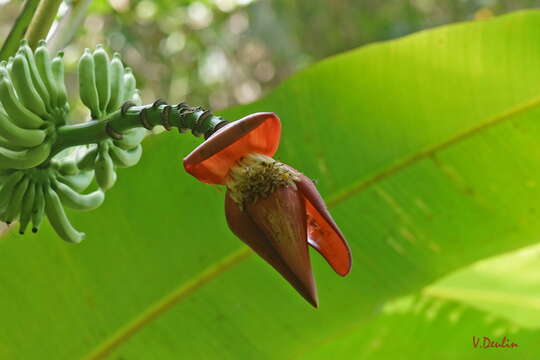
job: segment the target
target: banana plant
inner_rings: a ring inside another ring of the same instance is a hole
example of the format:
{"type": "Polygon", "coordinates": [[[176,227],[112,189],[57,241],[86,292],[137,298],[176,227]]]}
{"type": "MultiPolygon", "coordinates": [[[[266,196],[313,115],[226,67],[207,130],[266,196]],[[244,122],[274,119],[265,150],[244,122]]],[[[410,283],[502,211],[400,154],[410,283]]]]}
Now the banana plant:
{"type": "Polygon", "coordinates": [[[351,269],[351,254],[344,236],[332,218],[312,181],[295,169],[271,158],[277,150],[281,133],[280,119],[273,113],[257,113],[231,123],[200,107],[192,107],[183,102],[172,106],[160,99],[143,106],[132,70],[124,65],[118,53],[110,57],[101,45],[85,50],[78,62],[79,92],[82,103],[90,110],[90,120],[76,124],[68,123],[70,110],[64,78],[63,53],[58,53],[52,60],[44,40],[33,51],[24,39],[14,57],[0,64],[0,220],[10,224],[18,219],[20,234],[24,234],[30,223],[33,233],[38,232],[45,215],[58,235],[67,242],[80,243],[86,235],[73,227],[64,209],[91,210],[98,208],[105,201],[105,192],[113,187],[117,179],[117,169],[136,165],[142,157],[142,140],[159,124],[167,130],[177,129],[182,133],[190,131],[196,137],[203,136],[207,140],[184,159],[185,170],[204,183],[227,185],[226,218],[232,231],[280,273],[310,303],[317,308],[318,302],[307,246],[313,246],[339,275],[346,276],[351,269]],[[87,192],[94,180],[98,189],[87,192]]]}

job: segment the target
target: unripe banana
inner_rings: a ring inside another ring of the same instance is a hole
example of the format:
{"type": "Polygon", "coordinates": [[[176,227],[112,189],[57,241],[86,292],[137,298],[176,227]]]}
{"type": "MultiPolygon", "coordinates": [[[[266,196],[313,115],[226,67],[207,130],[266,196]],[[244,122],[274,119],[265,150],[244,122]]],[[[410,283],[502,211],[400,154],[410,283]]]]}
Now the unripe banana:
{"type": "Polygon", "coordinates": [[[32,50],[29,46],[27,41],[23,39],[19,48],[19,50],[23,55],[26,59],[28,63],[31,77],[33,83],[38,93],[43,100],[49,111],[50,98],[47,89],[44,84],[39,73],[32,50]]]}
{"type": "Polygon", "coordinates": [[[29,177],[25,176],[22,179],[15,187],[7,208],[5,215],[6,223],[10,223],[17,219],[20,214],[23,199],[29,184],[29,177]]]}
{"type": "Polygon", "coordinates": [[[17,94],[20,100],[25,107],[42,118],[45,118],[49,115],[44,101],[37,91],[32,80],[28,63],[26,59],[21,53],[17,53],[14,58],[10,73],[13,84],[17,94]]]}
{"type": "Polygon", "coordinates": [[[4,148],[0,148],[0,169],[26,169],[34,167],[40,164],[46,160],[50,154],[51,148],[50,142],[46,141],[41,144],[41,145],[23,150],[17,151],[4,148]]]}
{"type": "Polygon", "coordinates": [[[127,67],[126,67],[124,71],[123,84],[124,82],[124,93],[125,99],[130,100],[131,100],[134,90],[135,92],[136,86],[136,80],[134,76],[131,68],[127,67]]]}
{"type": "Polygon", "coordinates": [[[116,166],[125,168],[133,166],[138,163],[141,157],[142,153],[142,147],[140,144],[136,147],[130,150],[125,150],[116,146],[112,144],[109,148],[109,153],[114,162],[116,166]]]}
{"type": "Polygon", "coordinates": [[[12,195],[16,186],[19,182],[24,176],[26,172],[20,171],[15,171],[8,175],[6,179],[2,184],[0,191],[0,219],[4,221],[6,220],[5,214],[9,204],[12,195]]]}
{"type": "Polygon", "coordinates": [[[44,40],[38,41],[38,46],[35,51],[35,60],[38,71],[41,78],[49,94],[50,102],[50,108],[57,108],[57,86],[52,71],[50,56],[44,40]]]}
{"type": "Polygon", "coordinates": [[[87,194],[81,194],[76,191],[67,185],[63,184],[62,182],[56,181],[55,186],[56,191],[64,205],[76,210],[92,210],[100,206],[103,202],[105,197],[103,190],[99,189],[91,193],[87,194]]]}
{"type": "Polygon", "coordinates": [[[22,150],[22,148],[17,146],[13,145],[13,143],[9,141],[0,135],[0,147],[2,147],[11,150],[22,150]]]}
{"type": "Polygon", "coordinates": [[[32,211],[32,232],[37,233],[41,224],[42,220],[44,216],[45,208],[45,201],[43,187],[41,183],[35,183],[35,198],[34,205],[32,211]]]}
{"type": "Polygon", "coordinates": [[[51,63],[51,68],[52,74],[54,78],[57,90],[57,94],[56,105],[59,108],[69,107],[66,87],[65,87],[63,58],[64,54],[63,52],[59,52],[56,57],[54,57],[51,63]]]}
{"type": "Polygon", "coordinates": [[[31,181],[28,185],[26,192],[23,198],[20,214],[20,217],[19,224],[20,222],[19,231],[20,234],[24,234],[32,216],[32,212],[34,207],[35,195],[35,191],[37,184],[31,181]]]}
{"type": "Polygon", "coordinates": [[[94,173],[93,169],[88,171],[82,171],[78,174],[74,175],[65,175],[57,174],[57,180],[60,181],[69,186],[78,192],[82,192],[88,188],[92,181],[94,177],[94,173]]]}
{"type": "Polygon", "coordinates": [[[116,181],[117,176],[115,170],[114,163],[108,151],[108,145],[105,143],[100,144],[100,148],[96,159],[95,168],[95,177],[97,182],[101,189],[105,190],[109,190],[113,186],[116,181]]]}
{"type": "Polygon", "coordinates": [[[94,60],[96,83],[96,87],[98,91],[99,105],[100,110],[102,115],[107,114],[107,107],[110,100],[111,93],[110,66],[108,54],[102,46],[103,45],[97,45],[95,50],[93,54],[94,60]]]}
{"type": "Polygon", "coordinates": [[[125,150],[130,150],[136,147],[143,141],[145,137],[148,133],[148,130],[141,128],[134,128],[126,131],[123,135],[122,140],[113,140],[113,144],[125,150]]]}
{"type": "Polygon", "coordinates": [[[12,145],[22,147],[33,147],[38,145],[42,143],[46,136],[46,132],[42,130],[36,129],[24,129],[17,126],[12,123],[6,114],[2,111],[0,111],[0,132],[1,136],[11,143],[12,145]]]}
{"type": "Polygon", "coordinates": [[[71,224],[65,213],[59,197],[52,187],[48,186],[44,186],[45,204],[45,211],[50,223],[58,235],[64,240],[68,242],[77,243],[81,242],[86,234],[77,231],[71,224]]]}
{"type": "Polygon", "coordinates": [[[24,107],[18,99],[12,84],[8,77],[4,76],[0,76],[0,100],[6,112],[13,123],[21,128],[30,129],[36,129],[44,125],[43,120],[38,116],[24,107]]]}
{"type": "Polygon", "coordinates": [[[98,148],[93,144],[92,143],[92,148],[88,148],[86,152],[79,158],[78,157],[77,164],[78,168],[82,170],[90,170],[94,168],[95,161],[97,156],[98,148]]]}
{"type": "Polygon", "coordinates": [[[90,109],[92,118],[96,119],[100,117],[99,102],[99,97],[96,85],[96,79],[94,59],[89,49],[85,49],[85,50],[79,61],[78,68],[80,93],[80,97],[85,106],[90,109]]]}
{"type": "Polygon", "coordinates": [[[137,89],[135,89],[132,93],[131,97],[132,98],[128,99],[137,105],[142,105],[143,103],[142,99],[140,95],[140,91],[137,89]]]}
{"type": "Polygon", "coordinates": [[[48,114],[43,99],[41,98],[33,84],[27,60],[21,53],[17,53],[14,58],[10,73],[13,84],[19,99],[24,106],[35,114],[44,119],[48,114]]]}
{"type": "Polygon", "coordinates": [[[124,94],[124,67],[119,54],[115,53],[112,59],[110,64],[111,84],[111,91],[110,100],[107,108],[107,112],[111,113],[117,110],[119,110],[124,101],[126,101],[124,94]]]}

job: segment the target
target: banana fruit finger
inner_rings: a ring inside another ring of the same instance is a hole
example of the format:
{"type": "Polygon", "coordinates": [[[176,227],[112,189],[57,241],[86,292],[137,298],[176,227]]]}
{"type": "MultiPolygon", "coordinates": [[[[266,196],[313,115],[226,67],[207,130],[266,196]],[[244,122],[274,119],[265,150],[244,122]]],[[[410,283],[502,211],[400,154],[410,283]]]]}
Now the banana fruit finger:
{"type": "Polygon", "coordinates": [[[51,71],[56,85],[57,91],[56,106],[61,109],[64,109],[66,112],[69,111],[69,107],[66,87],[65,87],[63,58],[64,54],[63,52],[59,52],[51,61],[51,71]]]}
{"type": "Polygon", "coordinates": [[[97,45],[95,50],[93,54],[94,60],[96,83],[96,87],[98,91],[99,107],[102,115],[107,114],[107,107],[110,100],[111,92],[110,67],[109,58],[107,53],[101,45],[97,45]]]}
{"type": "Polygon", "coordinates": [[[69,186],[78,192],[82,192],[88,188],[92,181],[94,177],[94,170],[89,170],[87,171],[82,171],[75,175],[64,175],[58,174],[57,177],[58,181],[60,181],[69,186]]]}
{"type": "Polygon", "coordinates": [[[84,52],[79,61],[78,68],[80,97],[85,106],[90,109],[92,118],[96,119],[100,117],[99,97],[96,85],[96,79],[94,59],[89,49],[85,49],[84,52]]]}
{"type": "Polygon", "coordinates": [[[38,116],[24,107],[17,97],[12,83],[6,75],[0,75],[0,100],[5,110],[9,117],[18,127],[28,129],[36,129],[42,127],[44,124],[43,120],[38,116]]]}
{"type": "Polygon", "coordinates": [[[124,101],[126,100],[124,96],[124,85],[123,81],[124,75],[124,67],[119,54],[115,53],[111,61],[110,66],[110,78],[111,90],[110,99],[109,103],[107,107],[107,112],[111,113],[119,109],[124,101]]]}
{"type": "Polygon", "coordinates": [[[133,94],[136,89],[136,80],[134,76],[131,68],[127,67],[126,67],[124,71],[123,84],[124,82],[124,93],[125,99],[130,100],[132,99],[133,94]]]}
{"type": "Polygon", "coordinates": [[[50,104],[50,99],[49,94],[42,80],[38,70],[32,50],[28,44],[27,40],[23,39],[19,48],[19,50],[27,60],[29,67],[32,82],[34,85],[36,90],[41,98],[47,106],[50,111],[48,104],[50,104]]]}
{"type": "Polygon", "coordinates": [[[45,204],[45,211],[50,223],[58,235],[65,241],[73,243],[79,243],[85,238],[85,234],[78,231],[73,227],[66,215],[59,197],[52,187],[48,186],[44,186],[45,204]]]}
{"type": "Polygon", "coordinates": [[[109,190],[113,186],[116,181],[117,177],[113,160],[109,154],[108,149],[108,143],[101,143],[99,151],[96,159],[95,166],[95,177],[97,182],[101,189],[105,190],[109,190]]]}
{"type": "Polygon", "coordinates": [[[26,59],[20,51],[14,57],[10,73],[13,84],[20,101],[24,106],[35,114],[42,118],[46,118],[49,116],[43,100],[37,91],[32,80],[28,63],[26,59]]]}
{"type": "Polygon", "coordinates": [[[91,193],[87,194],[81,194],[77,192],[73,189],[67,185],[63,184],[62,182],[56,181],[54,184],[58,195],[64,205],[76,210],[92,210],[100,206],[103,202],[105,197],[103,190],[99,189],[91,193]]]}
{"type": "Polygon", "coordinates": [[[43,186],[37,182],[35,185],[35,196],[34,194],[35,199],[31,217],[32,219],[32,232],[37,233],[41,224],[43,218],[45,214],[45,200],[43,186]]]}
{"type": "Polygon", "coordinates": [[[122,140],[113,140],[113,144],[125,150],[130,150],[134,148],[140,144],[148,133],[148,130],[141,128],[134,128],[126,131],[123,135],[122,140]]]}
{"type": "Polygon", "coordinates": [[[6,209],[5,216],[6,223],[11,223],[19,217],[24,196],[28,187],[29,183],[29,178],[25,175],[17,184],[14,189],[13,193],[9,201],[9,203],[6,209]]]}
{"type": "Polygon", "coordinates": [[[16,150],[11,150],[0,147],[0,169],[26,169],[34,167],[44,162],[48,157],[51,150],[51,146],[50,142],[46,141],[41,144],[41,145],[31,148],[18,151],[16,150]]]}
{"type": "Polygon", "coordinates": [[[2,184],[0,191],[0,218],[2,221],[6,221],[6,212],[9,205],[11,197],[14,192],[16,186],[19,182],[24,177],[25,173],[22,171],[16,171],[6,176],[5,180],[2,184]]]}
{"type": "Polygon", "coordinates": [[[46,132],[42,130],[36,129],[27,129],[21,128],[12,123],[7,114],[0,110],[0,134],[10,143],[14,146],[27,147],[33,147],[43,143],[46,136],[46,132]]]}
{"type": "Polygon", "coordinates": [[[130,150],[125,150],[114,145],[109,146],[109,153],[114,162],[116,166],[125,168],[133,166],[138,163],[142,155],[142,145],[139,145],[134,148],[130,150]]]}
{"type": "Polygon", "coordinates": [[[34,54],[36,64],[38,72],[40,76],[49,95],[49,103],[51,108],[57,108],[57,86],[52,71],[51,61],[48,50],[46,46],[46,42],[44,40],[40,40],[34,54]]]}
{"type": "Polygon", "coordinates": [[[21,207],[19,224],[20,222],[19,231],[21,235],[25,233],[27,227],[31,219],[34,205],[35,197],[35,192],[37,184],[33,182],[30,182],[24,195],[21,207]]]}

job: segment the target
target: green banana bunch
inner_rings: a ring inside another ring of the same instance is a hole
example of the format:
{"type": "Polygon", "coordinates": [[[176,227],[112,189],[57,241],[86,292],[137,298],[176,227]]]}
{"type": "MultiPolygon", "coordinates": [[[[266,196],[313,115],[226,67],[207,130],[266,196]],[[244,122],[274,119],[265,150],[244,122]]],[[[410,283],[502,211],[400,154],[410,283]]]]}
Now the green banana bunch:
{"type": "Polygon", "coordinates": [[[35,51],[30,48],[26,40],[23,40],[16,54],[7,61],[0,62],[0,169],[14,169],[21,170],[33,168],[43,163],[49,158],[54,140],[56,126],[65,124],[65,119],[69,109],[66,90],[63,80],[63,67],[60,54],[51,61],[45,42],[40,41],[35,51]]]}
{"type": "Polygon", "coordinates": [[[93,176],[87,176],[85,171],[70,175],[63,174],[58,168],[63,163],[53,167],[41,169],[17,170],[10,171],[2,176],[3,180],[0,186],[0,219],[8,224],[19,219],[19,233],[23,234],[30,223],[32,223],[32,232],[37,232],[45,215],[59,236],[66,241],[77,243],[83,239],[84,234],[77,231],[71,224],[64,210],[64,206],[77,210],[91,210],[100,206],[104,200],[104,191],[100,189],[83,195],[81,188],[88,187],[93,176]],[[74,181],[74,176],[79,176],[79,182],[74,181]]]}
{"type": "MultiPolygon", "coordinates": [[[[33,232],[37,233],[45,216],[60,237],[69,242],[78,243],[86,236],[74,228],[66,214],[65,207],[77,210],[91,210],[100,206],[105,198],[105,192],[113,186],[117,178],[117,169],[134,166],[142,157],[142,142],[149,131],[143,128],[136,128],[124,132],[121,137],[105,140],[98,143],[69,148],[51,157],[58,127],[66,124],[69,107],[64,77],[63,52],[51,57],[43,40],[33,52],[26,41],[22,41],[19,50],[9,61],[0,61],[0,220],[9,223],[19,220],[19,231],[22,235],[30,225],[33,232]],[[95,177],[97,188],[89,191],[95,177]]],[[[92,53],[87,48],[79,60],[78,68],[81,100],[90,110],[93,119],[102,119],[119,109],[126,100],[141,105],[142,101],[131,69],[124,66],[118,53],[110,57],[99,44],[92,53]]]]}
{"type": "MultiPolygon", "coordinates": [[[[46,42],[41,39],[35,51],[30,48],[26,40],[22,40],[17,54],[6,63],[0,65],[0,74],[8,76],[12,84],[15,100],[5,100],[11,102],[17,100],[26,109],[43,120],[61,124],[65,124],[65,118],[69,110],[66,90],[63,77],[62,53],[59,53],[52,61],[46,46],[46,42]]],[[[23,124],[17,124],[24,128],[36,128],[40,126],[28,127],[23,124]]],[[[15,115],[10,114],[8,108],[5,109],[17,122],[15,115]]],[[[0,99],[3,105],[5,95],[2,95],[0,99]]]]}
{"type": "Polygon", "coordinates": [[[0,191],[0,218],[8,224],[18,219],[20,223],[19,233],[23,234],[31,221],[33,225],[32,232],[37,232],[42,220],[44,212],[44,201],[42,189],[44,182],[48,177],[48,170],[37,170],[32,169],[28,170],[15,170],[10,172],[2,183],[0,191]]]}
{"type": "Polygon", "coordinates": [[[92,119],[98,119],[106,117],[109,114],[120,109],[121,105],[126,101],[132,101],[136,103],[141,103],[140,96],[136,87],[136,80],[130,68],[125,68],[118,53],[115,53],[111,59],[105,50],[99,43],[93,53],[87,48],[79,59],[78,68],[80,95],[83,104],[90,110],[92,119]]]}

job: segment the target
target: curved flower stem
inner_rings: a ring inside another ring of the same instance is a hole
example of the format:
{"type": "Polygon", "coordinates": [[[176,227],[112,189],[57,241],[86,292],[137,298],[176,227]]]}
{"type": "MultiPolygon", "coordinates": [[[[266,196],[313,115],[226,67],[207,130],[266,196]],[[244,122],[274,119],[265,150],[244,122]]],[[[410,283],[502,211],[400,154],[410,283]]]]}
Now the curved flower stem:
{"type": "Polygon", "coordinates": [[[20,41],[23,37],[25,32],[33,18],[37,8],[40,2],[39,0],[27,0],[21,12],[17,18],[8,35],[4,42],[0,51],[0,60],[7,60],[11,56],[15,54],[19,46],[20,41]]]}
{"type": "Polygon", "coordinates": [[[73,146],[97,143],[110,137],[116,137],[120,138],[122,133],[130,129],[141,127],[151,130],[154,126],[161,125],[168,130],[174,127],[183,132],[191,130],[194,136],[203,136],[207,137],[228,122],[219,117],[214,115],[210,112],[199,107],[190,107],[184,103],[172,106],[158,100],[153,104],[138,106],[129,103],[125,103],[120,110],[110,114],[105,118],[97,120],[92,120],[81,124],[65,125],[58,128],[57,137],[50,156],[52,156],[65,149],[73,146]]]}
{"type": "Polygon", "coordinates": [[[60,6],[63,0],[41,0],[36,13],[30,24],[26,34],[26,38],[32,48],[35,48],[39,40],[46,38],[53,23],[57,15],[60,6]]]}

